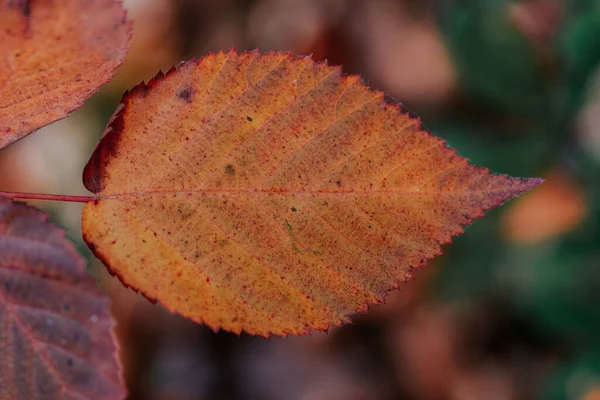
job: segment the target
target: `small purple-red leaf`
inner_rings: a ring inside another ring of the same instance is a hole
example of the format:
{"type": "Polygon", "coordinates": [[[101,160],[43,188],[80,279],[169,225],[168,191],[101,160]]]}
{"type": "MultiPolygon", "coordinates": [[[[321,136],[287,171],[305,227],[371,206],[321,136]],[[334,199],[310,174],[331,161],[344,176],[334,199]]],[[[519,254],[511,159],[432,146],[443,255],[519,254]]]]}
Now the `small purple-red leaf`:
{"type": "Polygon", "coordinates": [[[109,313],[109,298],[96,288],[94,280],[86,271],[84,260],[65,237],[64,231],[47,220],[47,215],[33,208],[0,197],[0,400],[61,399],[120,399],[125,397],[112,335],[113,321],[109,313]]]}

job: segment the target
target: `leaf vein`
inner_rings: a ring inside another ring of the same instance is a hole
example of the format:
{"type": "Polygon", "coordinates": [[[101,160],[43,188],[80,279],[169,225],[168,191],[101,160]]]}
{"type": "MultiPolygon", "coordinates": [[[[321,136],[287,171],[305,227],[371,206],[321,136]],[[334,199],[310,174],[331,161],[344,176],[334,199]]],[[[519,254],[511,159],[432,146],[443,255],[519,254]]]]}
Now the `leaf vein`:
{"type": "Polygon", "coordinates": [[[322,135],[328,131],[332,127],[338,123],[343,121],[353,114],[361,110],[366,106],[371,103],[378,100],[377,99],[373,99],[364,103],[350,112],[343,116],[331,122],[328,126],[317,132],[305,142],[298,148],[289,154],[284,158],[273,168],[269,174],[254,186],[256,187],[260,187],[272,177],[280,166],[285,164],[288,160],[304,148],[311,143],[318,137],[322,135]]]}
{"type": "MultiPolygon", "coordinates": [[[[39,351],[35,352],[41,356],[49,371],[52,372],[60,384],[60,388],[63,393],[67,390],[78,394],[87,399],[87,395],[74,389],[69,389],[69,385],[64,380],[61,373],[58,370],[47,354],[46,350],[40,349],[38,345],[33,346],[39,351]]],[[[10,314],[13,315],[13,319],[23,330],[33,343],[46,343],[43,341],[39,340],[26,323],[17,313],[11,311],[10,314]]],[[[6,300],[4,296],[0,294],[0,299],[6,304],[11,305],[10,301],[6,300]]],[[[103,372],[99,371],[100,374],[106,378],[103,372]]],[[[109,378],[107,382],[112,382],[109,378]]],[[[8,308],[12,310],[12,307],[8,308]]]]}
{"type": "MultiPolygon", "coordinates": [[[[296,290],[305,296],[308,295],[293,281],[288,279],[282,274],[275,270],[264,261],[258,257],[253,254],[242,245],[239,240],[235,240],[234,243],[249,256],[253,259],[257,261],[262,265],[269,271],[274,274],[280,277],[285,281],[290,283],[296,290]]],[[[213,225],[219,230],[227,237],[233,237],[226,230],[211,219],[210,218],[206,218],[207,221],[213,225]]],[[[329,309],[324,303],[319,303],[325,308],[329,309]]],[[[314,303],[314,301],[311,297],[310,302],[314,303]]]]}
{"type": "MultiPolygon", "coordinates": [[[[141,216],[139,212],[134,208],[134,213],[138,218],[149,230],[157,235],[187,261],[195,266],[200,267],[208,263],[200,264],[190,261],[187,256],[168,238],[161,233],[156,231],[152,229],[146,219],[141,216]]],[[[220,289],[233,294],[237,298],[251,309],[256,308],[256,306],[252,305],[243,297],[236,291],[233,291],[221,285],[220,289]]],[[[227,235],[213,223],[215,227],[223,232],[226,237],[227,235]]],[[[273,316],[275,316],[271,311],[266,311],[273,316]]],[[[194,206],[195,204],[188,199],[194,206]]],[[[209,254],[212,254],[217,251],[214,251],[209,254]]],[[[206,273],[202,275],[206,277],[206,273]]]]}
{"type": "MultiPolygon", "coordinates": [[[[305,201],[301,203],[305,205],[328,227],[328,228],[343,240],[351,246],[357,249],[362,253],[367,255],[375,264],[379,264],[382,262],[375,258],[372,253],[345,236],[328,221],[323,217],[321,213],[317,210],[309,203],[305,201]]],[[[367,289],[364,285],[360,285],[364,290],[370,293],[374,293],[368,287],[367,289]]],[[[353,284],[355,281],[347,277],[353,284]]],[[[345,253],[351,255],[350,251],[345,253]]],[[[387,275],[386,271],[383,272],[387,275]]]]}
{"type": "Polygon", "coordinates": [[[400,168],[407,164],[407,163],[424,154],[433,149],[444,145],[444,143],[440,141],[429,147],[407,158],[407,159],[395,166],[390,170],[381,178],[381,182],[385,181],[389,176],[400,168]]]}
{"type": "MultiPolygon", "coordinates": [[[[337,71],[334,70],[321,80],[312,88],[297,99],[289,103],[280,110],[263,122],[258,128],[248,135],[230,150],[228,154],[224,159],[229,157],[252,137],[258,132],[262,130],[267,124],[284,113],[298,101],[314,91],[325,81],[337,71]]],[[[218,170],[218,165],[210,171],[194,189],[195,190],[199,189],[213,174],[214,172],[218,170]]],[[[225,162],[222,160],[218,160],[217,163],[219,166],[225,162]]]]}

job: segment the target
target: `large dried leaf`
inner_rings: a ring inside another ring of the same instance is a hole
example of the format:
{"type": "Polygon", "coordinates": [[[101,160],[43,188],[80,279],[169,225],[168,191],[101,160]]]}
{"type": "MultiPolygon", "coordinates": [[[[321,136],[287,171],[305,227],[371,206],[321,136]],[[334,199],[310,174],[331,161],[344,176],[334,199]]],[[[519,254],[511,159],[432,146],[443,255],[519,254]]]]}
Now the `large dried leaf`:
{"type": "Polygon", "coordinates": [[[190,62],[126,94],[106,133],[87,166],[83,178],[88,189],[97,194],[97,201],[86,204],[83,217],[84,237],[92,249],[124,283],[163,303],[166,307],[212,327],[263,335],[307,332],[310,328],[323,329],[347,321],[350,313],[365,309],[368,303],[382,302],[384,292],[409,279],[412,271],[440,252],[440,245],[463,231],[461,227],[491,208],[539,183],[536,179],[513,179],[471,166],[440,140],[419,129],[419,122],[400,112],[398,107],[384,103],[382,94],[363,86],[358,77],[343,77],[339,69],[287,54],[229,53],[190,62]]]}
{"type": "Polygon", "coordinates": [[[48,222],[45,213],[0,197],[0,399],[118,399],[126,396],[121,383],[111,332],[113,323],[108,311],[109,299],[96,289],[94,281],[86,272],[83,259],[77,254],[73,246],[65,237],[63,230],[48,222]]]}
{"type": "Polygon", "coordinates": [[[114,69],[123,61],[126,51],[126,45],[130,35],[130,25],[126,20],[120,0],[46,0],[42,1],[24,0],[0,0],[0,149],[39,128],[64,117],[70,112],[76,109],[102,85],[112,77],[114,69]]]}

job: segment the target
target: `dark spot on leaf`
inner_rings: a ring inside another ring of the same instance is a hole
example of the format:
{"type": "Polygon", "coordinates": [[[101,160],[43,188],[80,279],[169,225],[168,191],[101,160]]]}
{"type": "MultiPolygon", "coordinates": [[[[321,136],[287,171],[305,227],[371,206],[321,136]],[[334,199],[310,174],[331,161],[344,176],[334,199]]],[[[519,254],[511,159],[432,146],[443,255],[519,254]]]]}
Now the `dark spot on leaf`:
{"type": "Polygon", "coordinates": [[[225,171],[228,175],[233,176],[235,175],[235,170],[232,164],[228,164],[225,168],[225,171]]]}
{"type": "Polygon", "coordinates": [[[340,187],[341,185],[341,181],[339,180],[337,181],[336,182],[337,186],[340,187]]]}
{"type": "MultiPolygon", "coordinates": [[[[25,17],[29,17],[31,14],[31,0],[19,0],[21,1],[17,1],[13,4],[21,8],[22,13],[25,17]]],[[[12,2],[10,0],[8,3],[9,7],[10,6],[12,2]]]]}
{"type": "Polygon", "coordinates": [[[254,120],[249,116],[247,116],[247,120],[251,122],[252,121],[254,120]]]}
{"type": "Polygon", "coordinates": [[[298,210],[294,207],[292,207],[291,210],[292,212],[296,212],[298,210]]]}
{"type": "Polygon", "coordinates": [[[178,98],[182,99],[183,100],[187,103],[189,104],[192,102],[193,88],[189,87],[186,87],[177,94],[178,98]]]}

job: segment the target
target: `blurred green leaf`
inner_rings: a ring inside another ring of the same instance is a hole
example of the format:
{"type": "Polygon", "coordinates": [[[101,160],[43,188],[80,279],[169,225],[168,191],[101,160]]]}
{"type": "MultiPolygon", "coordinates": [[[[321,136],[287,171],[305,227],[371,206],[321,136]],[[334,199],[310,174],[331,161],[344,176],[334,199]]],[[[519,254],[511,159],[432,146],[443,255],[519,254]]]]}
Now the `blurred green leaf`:
{"type": "Polygon", "coordinates": [[[528,41],[516,28],[510,19],[508,6],[511,2],[504,0],[491,0],[483,2],[471,2],[446,8],[441,15],[441,27],[458,73],[461,90],[469,97],[490,107],[521,115],[539,114],[545,105],[543,80],[534,49],[528,41]]]}
{"type": "Polygon", "coordinates": [[[516,302],[542,325],[561,335],[581,347],[590,345],[600,348],[600,286],[600,253],[597,248],[600,241],[600,204],[593,198],[590,202],[590,215],[579,229],[554,241],[535,246],[515,246],[506,256],[504,264],[508,277],[504,285],[512,288],[516,302]]]}
{"type": "Polygon", "coordinates": [[[455,148],[461,155],[470,159],[475,165],[484,166],[497,173],[502,173],[519,177],[538,176],[546,172],[556,161],[562,141],[553,132],[532,124],[526,124],[518,128],[503,128],[498,126],[478,124],[457,118],[447,118],[430,124],[434,134],[445,139],[450,147],[455,148]]]}
{"type": "Polygon", "coordinates": [[[495,280],[493,270],[498,267],[496,261],[502,258],[506,250],[506,244],[500,236],[498,220],[502,210],[496,209],[487,213],[486,218],[477,220],[471,225],[465,227],[465,235],[454,237],[452,245],[444,246],[442,259],[443,266],[440,270],[435,283],[435,293],[442,300],[477,301],[488,296],[498,288],[498,284],[495,280]]]}
{"type": "Polygon", "coordinates": [[[584,400],[584,397],[591,389],[600,387],[600,352],[589,352],[569,363],[560,367],[548,380],[540,398],[546,400],[584,400]]]}
{"type": "Polygon", "coordinates": [[[572,109],[577,110],[585,100],[587,93],[586,88],[594,74],[600,66],[600,10],[594,9],[587,12],[580,13],[566,23],[563,29],[559,45],[560,50],[564,59],[571,100],[571,105],[572,109]]]}

